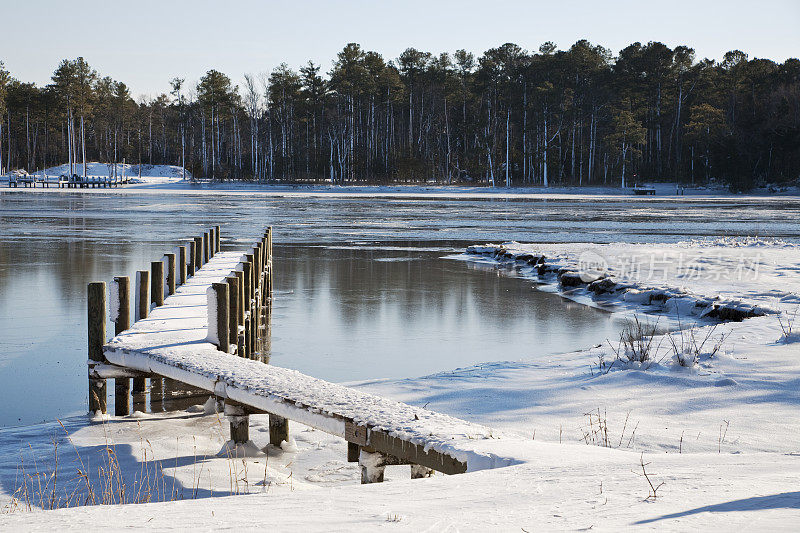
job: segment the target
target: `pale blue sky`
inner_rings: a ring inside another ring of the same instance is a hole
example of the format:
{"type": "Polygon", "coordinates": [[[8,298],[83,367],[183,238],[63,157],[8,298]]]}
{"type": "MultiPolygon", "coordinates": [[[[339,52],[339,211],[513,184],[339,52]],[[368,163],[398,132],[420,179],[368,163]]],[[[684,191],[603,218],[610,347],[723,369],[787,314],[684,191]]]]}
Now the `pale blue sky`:
{"type": "Polygon", "coordinates": [[[544,41],[551,40],[564,50],[581,37],[609,48],[615,53],[631,42],[657,40],[672,46],[682,43],[696,48],[698,58],[709,57],[719,60],[726,51],[738,48],[752,56],[780,60],[800,56],[800,0],[721,1],[685,0],[650,2],[646,0],[452,1],[417,0],[389,1],[374,0],[277,2],[273,1],[142,0],[131,2],[84,0],[60,1],[0,0],[0,58],[16,78],[46,84],[60,59],[84,56],[100,73],[128,83],[135,95],[168,92],[168,80],[177,75],[193,84],[209,68],[221,70],[239,84],[243,74],[269,71],[284,60],[295,69],[311,58],[328,70],[336,53],[350,41],[394,59],[408,46],[435,52],[465,48],[477,54],[509,41],[533,51],[544,41]]]}

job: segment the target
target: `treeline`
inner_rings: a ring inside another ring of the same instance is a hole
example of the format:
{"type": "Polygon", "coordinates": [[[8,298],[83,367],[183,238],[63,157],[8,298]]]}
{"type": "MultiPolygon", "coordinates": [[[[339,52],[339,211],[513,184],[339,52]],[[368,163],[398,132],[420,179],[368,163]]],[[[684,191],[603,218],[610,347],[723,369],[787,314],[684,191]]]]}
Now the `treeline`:
{"type": "Polygon", "coordinates": [[[715,178],[740,191],[765,182],[789,182],[800,177],[800,60],[790,59],[781,64],[765,59],[750,59],[741,51],[728,52],[722,61],[697,60],[691,47],[633,43],[614,56],[608,49],[581,40],[564,52],[547,42],[534,54],[507,43],[478,57],[464,50],[436,55],[410,48],[392,62],[351,42],[337,56],[329,72],[310,62],[297,71],[284,64],[261,76],[246,75],[240,87],[225,74],[211,69],[192,87],[179,78],[171,80],[169,94],[135,100],[125,83],[101,76],[81,58],[61,61],[46,88],[16,80],[0,65],[0,168],[37,170],[68,161],[73,164],[88,160],[150,164],[183,164],[195,176],[216,179],[330,181],[334,183],[467,182],[504,186],[531,185],[631,185],[635,180],[704,183],[715,178]]]}

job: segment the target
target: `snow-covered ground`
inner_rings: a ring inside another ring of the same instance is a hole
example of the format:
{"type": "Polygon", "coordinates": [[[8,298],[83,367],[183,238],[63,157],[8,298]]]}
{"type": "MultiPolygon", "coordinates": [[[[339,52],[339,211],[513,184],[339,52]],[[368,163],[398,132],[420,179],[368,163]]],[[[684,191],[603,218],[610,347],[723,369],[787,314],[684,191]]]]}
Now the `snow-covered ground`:
{"type": "Polygon", "coordinates": [[[524,276],[544,290],[563,292],[566,297],[638,318],[644,325],[685,326],[684,331],[656,335],[650,344],[651,361],[630,362],[619,339],[598,339],[595,347],[541,359],[532,345],[530,360],[505,361],[502,353],[486,353],[487,363],[422,377],[350,384],[360,389],[499,429],[504,437],[480,445],[520,461],[511,467],[410,481],[407,467],[388,467],[386,484],[359,486],[357,466],[347,462],[343,440],[292,423],[292,441],[281,449],[266,447],[268,429],[265,417],[251,416],[251,435],[256,446],[245,457],[233,458],[226,452],[227,422],[213,411],[213,402],[183,412],[90,422],[86,418],[0,431],[0,505],[11,514],[0,515],[0,529],[81,529],[106,524],[115,529],[138,524],[157,529],[229,527],[319,530],[362,530],[383,527],[417,531],[659,528],[676,529],[796,529],[800,505],[800,417],[800,321],[800,246],[778,241],[731,239],[660,245],[521,244],[487,245],[455,257],[503,275],[524,276]],[[58,442],[60,473],[58,494],[86,486],[78,471],[89,472],[96,491],[104,485],[97,471],[112,450],[127,478],[127,500],[145,492],[164,503],[26,512],[24,491],[9,499],[28,475],[28,502],[49,478],[31,473],[52,471],[54,442],[58,442]],[[720,323],[708,317],[715,304],[762,315],[739,322],[720,323]],[[590,292],[584,282],[611,275],[604,293],[590,292]],[[579,281],[558,284],[558,272],[577,273],[579,281]]]}

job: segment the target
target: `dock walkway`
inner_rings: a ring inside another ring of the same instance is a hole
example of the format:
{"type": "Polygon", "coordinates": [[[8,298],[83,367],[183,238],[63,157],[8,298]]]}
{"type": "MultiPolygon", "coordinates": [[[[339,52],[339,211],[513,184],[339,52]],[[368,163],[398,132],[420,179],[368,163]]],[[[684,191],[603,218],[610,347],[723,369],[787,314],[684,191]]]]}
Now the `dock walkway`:
{"type": "Polygon", "coordinates": [[[267,245],[254,247],[252,253],[219,251],[147,316],[113,338],[102,347],[103,361],[90,364],[90,376],[96,379],[156,376],[172,379],[207,391],[225,401],[225,411],[231,421],[232,441],[247,442],[248,414],[270,414],[270,442],[277,445],[288,438],[288,420],[292,420],[345,439],[348,443],[348,460],[361,463],[363,483],[382,481],[384,466],[394,464],[411,464],[412,477],[426,477],[433,470],[449,474],[508,465],[510,461],[479,450],[479,442],[499,437],[491,429],[428,410],[411,406],[245,357],[233,342],[228,346],[219,336],[236,338],[229,332],[242,329],[236,326],[221,334],[216,324],[230,321],[227,311],[219,301],[219,288],[237,272],[252,272],[255,281],[244,308],[251,310],[243,318],[257,324],[257,308],[269,305],[271,290],[271,233],[267,245]],[[257,262],[250,268],[247,259],[257,262]]]}

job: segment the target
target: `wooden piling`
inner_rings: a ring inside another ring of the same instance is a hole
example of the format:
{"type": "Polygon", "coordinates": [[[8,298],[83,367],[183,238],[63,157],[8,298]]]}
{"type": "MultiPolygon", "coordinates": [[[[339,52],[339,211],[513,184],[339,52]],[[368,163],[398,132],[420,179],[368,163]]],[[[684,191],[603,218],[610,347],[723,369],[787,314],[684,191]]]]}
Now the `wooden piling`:
{"type": "Polygon", "coordinates": [[[151,264],[151,302],[158,306],[162,306],[164,302],[164,263],[161,261],[153,261],[151,264]]]}
{"type": "Polygon", "coordinates": [[[279,447],[283,441],[289,441],[289,428],[288,419],[276,415],[270,414],[269,417],[269,424],[270,444],[279,447]]]}
{"type": "Polygon", "coordinates": [[[203,256],[203,237],[194,237],[195,247],[195,272],[201,268],[203,264],[202,260],[203,256]]]}
{"type": "Polygon", "coordinates": [[[220,246],[221,242],[220,231],[220,226],[218,225],[216,226],[215,227],[215,253],[216,253],[220,252],[221,248],[220,246]]]}
{"type": "Polygon", "coordinates": [[[211,228],[208,232],[209,238],[208,242],[209,252],[209,259],[213,258],[215,254],[215,241],[216,243],[215,232],[216,232],[215,228],[211,228]]]}
{"type": "Polygon", "coordinates": [[[202,238],[202,251],[203,265],[207,263],[210,259],[209,250],[209,232],[207,231],[203,233],[202,238]]]}
{"type": "MultiPolygon", "coordinates": [[[[228,284],[229,306],[229,343],[232,345],[238,345],[238,330],[239,324],[238,320],[239,316],[239,299],[238,278],[235,276],[228,276],[226,280],[228,284]]],[[[243,354],[237,354],[241,356],[243,354]]]]}
{"type": "Polygon", "coordinates": [[[183,245],[178,247],[178,284],[182,285],[186,283],[187,275],[187,246],[183,245]]]}
{"type": "Polygon", "coordinates": [[[252,256],[246,255],[247,259],[243,264],[243,271],[245,282],[245,311],[248,315],[245,319],[246,358],[252,358],[254,353],[254,338],[253,331],[254,323],[253,300],[254,287],[253,286],[253,273],[252,256]]]}
{"type": "Polygon", "coordinates": [[[225,352],[229,352],[229,341],[230,337],[229,326],[229,317],[228,315],[230,303],[228,293],[228,283],[212,283],[212,289],[215,293],[216,309],[216,343],[218,350],[225,352]]]}
{"type": "MultiPolygon", "coordinates": [[[[105,329],[106,319],[106,282],[93,282],[88,285],[88,357],[90,361],[104,362],[103,347],[106,341],[106,333],[105,329]]],[[[99,411],[105,414],[107,410],[107,387],[106,380],[89,378],[89,410],[92,414],[99,411]]]]}
{"type": "MultiPolygon", "coordinates": [[[[149,276],[150,274],[148,270],[137,271],[136,280],[136,292],[135,315],[136,320],[141,320],[147,318],[149,311],[150,297],[149,276]]],[[[146,385],[145,378],[133,378],[132,394],[143,394],[146,389],[146,385]]],[[[135,408],[137,403],[135,398],[134,403],[135,408]]]]}
{"type": "Polygon", "coordinates": [[[196,267],[196,259],[197,255],[196,250],[196,243],[194,240],[189,242],[188,248],[189,256],[187,266],[187,272],[188,276],[194,276],[196,267]]]}
{"type": "Polygon", "coordinates": [[[230,432],[231,440],[235,445],[247,443],[249,439],[249,417],[242,405],[226,402],[224,412],[230,423],[230,432]]]}
{"type": "Polygon", "coordinates": [[[347,442],[347,462],[358,462],[359,458],[360,448],[358,444],[351,442],[347,442]]]}
{"type": "MultiPolygon", "coordinates": [[[[130,328],[131,321],[130,308],[131,297],[130,288],[130,278],[126,276],[118,276],[114,278],[114,286],[117,293],[116,301],[118,306],[116,310],[111,309],[112,313],[116,312],[115,327],[115,335],[119,335],[124,331],[130,328]]],[[[130,378],[115,378],[115,416],[127,416],[130,412],[130,403],[131,385],[130,378]]]]}
{"type": "Polygon", "coordinates": [[[167,267],[166,285],[167,295],[174,295],[176,288],[176,255],[173,253],[166,253],[165,255],[167,267]]]}

